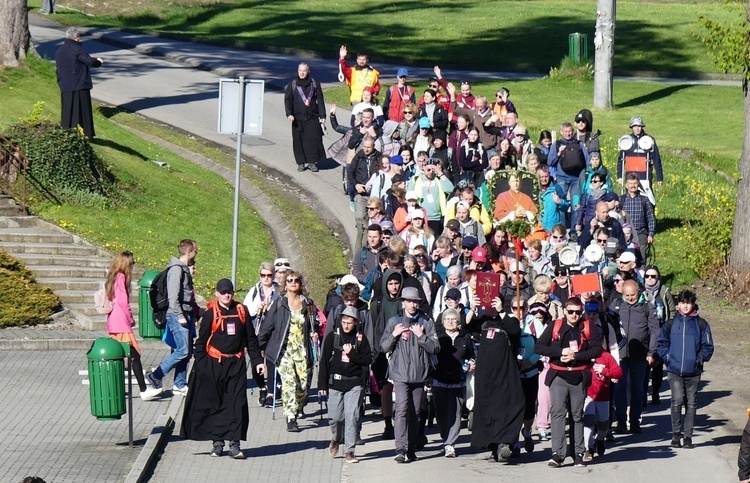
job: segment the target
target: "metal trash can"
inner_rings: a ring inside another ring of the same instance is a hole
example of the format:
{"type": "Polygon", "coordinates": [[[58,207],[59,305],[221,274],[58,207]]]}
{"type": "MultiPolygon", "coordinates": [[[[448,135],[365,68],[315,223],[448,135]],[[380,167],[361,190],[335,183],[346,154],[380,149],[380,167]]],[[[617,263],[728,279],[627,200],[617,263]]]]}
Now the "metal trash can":
{"type": "Polygon", "coordinates": [[[153,281],[160,272],[155,270],[148,270],[143,275],[139,282],[138,302],[139,312],[138,319],[139,333],[142,338],[154,338],[161,339],[165,330],[156,328],[153,322],[153,312],[150,301],[149,290],[153,281]]]}
{"type": "Polygon", "coordinates": [[[579,33],[571,33],[569,36],[569,58],[577,62],[583,62],[588,60],[588,38],[587,34],[579,33]]]}
{"type": "Polygon", "coordinates": [[[90,398],[91,404],[91,413],[100,420],[117,420],[126,413],[125,396],[124,360],[126,354],[122,344],[113,338],[104,337],[95,340],[87,354],[90,398]]]}

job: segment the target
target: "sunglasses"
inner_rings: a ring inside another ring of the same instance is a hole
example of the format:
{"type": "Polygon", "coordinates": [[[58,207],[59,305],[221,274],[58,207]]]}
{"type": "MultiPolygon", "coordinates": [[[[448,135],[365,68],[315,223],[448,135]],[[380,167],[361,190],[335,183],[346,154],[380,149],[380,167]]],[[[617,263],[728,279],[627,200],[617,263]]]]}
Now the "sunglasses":
{"type": "Polygon", "coordinates": [[[367,210],[376,210],[379,208],[375,207],[367,207],[367,210]]]}
{"type": "Polygon", "coordinates": [[[218,293],[222,294],[220,295],[226,295],[235,293],[232,291],[223,291],[218,293]]]}
{"type": "Polygon", "coordinates": [[[260,277],[266,278],[273,277],[273,274],[271,273],[260,273],[260,277]]]}
{"type": "Polygon", "coordinates": [[[595,183],[600,184],[604,182],[600,180],[592,180],[591,183],[593,184],[595,183]]]}
{"type": "Polygon", "coordinates": [[[550,238],[557,240],[562,240],[566,237],[563,235],[552,235],[552,237],[550,238]]]}
{"type": "Polygon", "coordinates": [[[624,282],[623,281],[623,279],[614,279],[614,283],[616,284],[624,282]]]}
{"type": "Polygon", "coordinates": [[[429,89],[438,89],[439,86],[437,85],[432,85],[432,83],[429,87],[431,88],[429,89]]]}
{"type": "Polygon", "coordinates": [[[567,310],[566,308],[566,313],[570,315],[577,315],[579,316],[583,314],[583,310],[567,310]]]}
{"type": "Polygon", "coordinates": [[[522,310],[523,307],[515,306],[510,307],[515,311],[516,310],[522,310]]]}
{"type": "Polygon", "coordinates": [[[294,283],[298,284],[301,283],[301,279],[299,278],[287,278],[286,281],[288,283],[294,283]]]}
{"type": "Polygon", "coordinates": [[[597,242],[600,244],[605,244],[607,243],[607,239],[597,239],[597,242]]]}
{"type": "Polygon", "coordinates": [[[403,111],[403,114],[413,114],[413,112],[409,111],[403,111]]]}
{"type": "Polygon", "coordinates": [[[645,278],[650,279],[657,279],[658,277],[658,275],[656,274],[647,274],[646,273],[645,278]]]}

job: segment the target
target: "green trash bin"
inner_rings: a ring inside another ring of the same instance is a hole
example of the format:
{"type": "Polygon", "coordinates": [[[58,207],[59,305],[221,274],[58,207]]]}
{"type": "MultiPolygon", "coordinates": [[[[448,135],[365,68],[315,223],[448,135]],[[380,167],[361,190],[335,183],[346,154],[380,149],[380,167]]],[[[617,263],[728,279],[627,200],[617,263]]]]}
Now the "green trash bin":
{"type": "Polygon", "coordinates": [[[577,62],[584,62],[588,60],[588,38],[587,34],[579,33],[571,33],[569,36],[569,52],[568,56],[573,60],[577,62]]]}
{"type": "Polygon", "coordinates": [[[147,270],[139,282],[138,305],[139,303],[139,333],[142,338],[154,338],[161,339],[165,330],[156,328],[153,322],[153,312],[150,301],[149,290],[153,281],[160,272],[155,270],[147,270]]]}
{"type": "Polygon", "coordinates": [[[125,398],[125,392],[124,359],[126,355],[122,344],[111,337],[104,337],[95,340],[87,354],[90,397],[92,414],[99,420],[117,420],[126,413],[125,398]]]}

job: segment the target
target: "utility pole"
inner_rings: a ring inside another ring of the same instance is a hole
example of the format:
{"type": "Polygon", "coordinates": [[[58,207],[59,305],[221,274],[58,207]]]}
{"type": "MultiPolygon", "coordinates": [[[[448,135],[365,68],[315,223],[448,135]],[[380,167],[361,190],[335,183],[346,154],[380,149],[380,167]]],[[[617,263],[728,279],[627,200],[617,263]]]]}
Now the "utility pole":
{"type": "Polygon", "coordinates": [[[597,7],[595,33],[594,37],[595,55],[594,90],[594,100],[593,105],[595,109],[606,110],[611,110],[613,105],[613,66],[616,7],[616,0],[597,0],[597,7]]]}

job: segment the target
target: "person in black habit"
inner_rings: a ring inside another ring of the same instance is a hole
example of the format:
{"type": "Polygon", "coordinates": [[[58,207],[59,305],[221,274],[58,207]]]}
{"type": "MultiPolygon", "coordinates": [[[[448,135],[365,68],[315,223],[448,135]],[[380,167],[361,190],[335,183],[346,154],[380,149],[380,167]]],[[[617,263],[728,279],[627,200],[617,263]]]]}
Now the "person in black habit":
{"type": "Polygon", "coordinates": [[[86,52],[81,44],[78,28],[71,27],[66,30],[66,38],[55,54],[57,80],[61,93],[61,126],[66,129],[81,127],[86,137],[90,140],[95,137],[91,98],[90,92],[93,87],[90,71],[90,67],[98,67],[104,64],[100,57],[93,58],[86,52]]]}
{"type": "Polygon", "coordinates": [[[322,143],[323,128],[326,118],[326,112],[323,93],[320,83],[309,75],[309,66],[304,63],[299,63],[297,77],[286,86],[284,98],[285,112],[288,119],[292,124],[292,132],[293,152],[297,166],[299,172],[303,171],[308,167],[313,173],[318,171],[317,162],[324,160],[327,156],[322,143]]]}
{"type": "Polygon", "coordinates": [[[229,440],[229,455],[237,460],[245,457],[240,448],[240,440],[246,440],[249,423],[248,403],[246,394],[247,372],[245,353],[246,348],[253,365],[260,375],[265,371],[257,337],[244,305],[234,300],[234,287],[229,279],[220,279],[216,285],[215,299],[209,303],[200,323],[198,337],[195,343],[193,368],[190,375],[180,435],[188,439],[202,441],[211,440],[213,445],[210,455],[214,457],[222,456],[225,440],[229,440]]]}
{"type": "Polygon", "coordinates": [[[492,452],[492,459],[499,462],[507,462],[518,439],[523,422],[525,400],[518,370],[517,354],[520,348],[521,329],[518,320],[503,313],[503,303],[500,297],[493,298],[492,306],[495,311],[486,311],[479,306],[479,298],[475,297],[473,307],[482,321],[480,344],[476,360],[473,426],[471,440],[472,446],[487,448],[492,452]]]}

